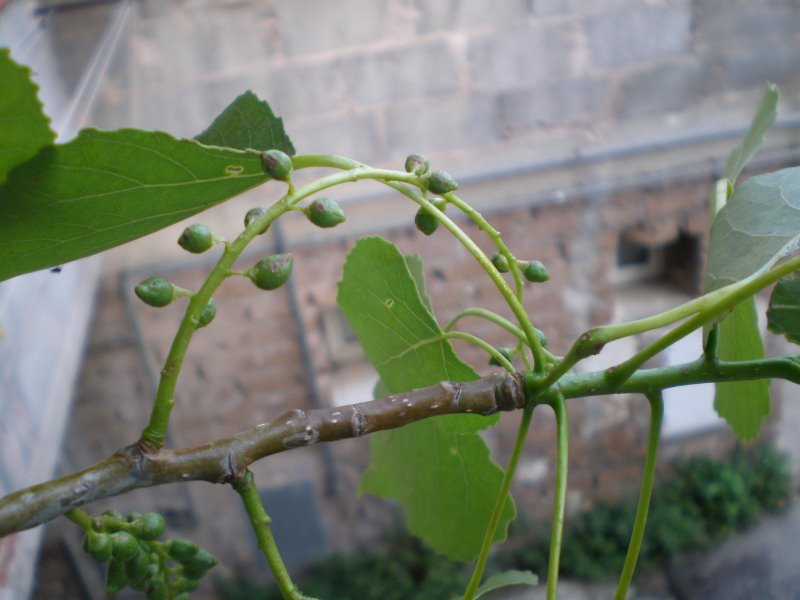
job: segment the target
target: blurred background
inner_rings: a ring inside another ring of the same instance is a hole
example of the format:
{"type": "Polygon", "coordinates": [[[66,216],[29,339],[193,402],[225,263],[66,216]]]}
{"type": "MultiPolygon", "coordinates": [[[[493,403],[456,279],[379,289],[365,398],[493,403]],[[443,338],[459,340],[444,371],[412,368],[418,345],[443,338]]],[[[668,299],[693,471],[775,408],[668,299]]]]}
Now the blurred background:
{"type": "MultiPolygon", "coordinates": [[[[488,216],[517,256],[544,261],[553,279],[527,293],[527,307],[559,355],[587,327],[615,320],[629,320],[685,301],[700,291],[708,220],[707,195],[729,152],[746,130],[768,80],[782,90],[777,123],[746,175],[796,164],[800,155],[800,10],[797,0],[460,0],[288,1],[272,0],[0,0],[0,43],[34,71],[55,130],[65,142],[82,127],[160,129],[185,138],[199,134],[229,102],[248,88],[269,101],[301,153],[333,153],[400,170],[407,154],[421,151],[460,182],[462,196],[488,216]]],[[[148,417],[158,375],[183,307],[155,310],[137,302],[132,286],[150,275],[160,274],[189,289],[201,284],[215,257],[188,256],[174,243],[188,222],[203,222],[227,238],[238,234],[246,210],[278,199],[283,186],[267,185],[173,227],[94,258],[0,283],[0,494],[88,466],[137,438],[148,417]]],[[[415,230],[411,203],[367,182],[334,190],[349,219],[333,231],[318,229],[290,214],[249,250],[243,265],[280,250],[296,255],[291,283],[267,295],[244,280],[227,282],[218,293],[215,323],[195,336],[180,381],[169,444],[182,447],[229,435],[291,408],[312,408],[367,400],[376,379],[334,301],[344,256],[358,235],[377,233],[425,259],[430,295],[441,323],[467,306],[480,305],[505,314],[500,297],[463,249],[442,231],[427,239],[415,230]]],[[[800,410],[793,387],[774,384],[775,404],[758,443],[742,449],[713,410],[713,389],[704,385],[668,393],[655,507],[637,593],[640,598],[798,598],[800,591],[794,541],[800,533],[800,514],[763,515],[789,506],[800,461],[800,410]]],[[[402,512],[392,503],[355,495],[359,474],[368,462],[366,439],[295,450],[253,465],[285,559],[297,573],[308,572],[324,598],[443,598],[457,592],[465,573],[402,535],[402,512]]],[[[617,396],[570,404],[571,436],[564,598],[610,598],[607,583],[620,569],[643,461],[648,409],[643,398],[617,396]]],[[[216,588],[209,582],[197,597],[260,598],[270,580],[239,502],[226,487],[194,483],[141,491],[89,508],[163,512],[171,535],[195,539],[222,559],[216,588]]],[[[59,520],[44,528],[0,540],[0,598],[102,598],[102,569],[82,553],[78,528],[59,520]]],[[[543,570],[542,534],[551,505],[554,468],[554,420],[537,411],[513,491],[522,515],[493,565],[543,570]]],[[[500,464],[508,458],[518,417],[510,414],[486,438],[500,464]]],[[[647,337],[610,345],[580,368],[604,368],[635,352],[647,337]]],[[[699,334],[671,348],[651,364],[672,364],[696,358],[701,351],[699,334]]],[[[469,329],[497,346],[511,345],[500,331],[472,322],[469,329]]],[[[472,348],[457,346],[465,359],[487,373],[486,358],[472,348]]],[[[787,352],[782,341],[767,333],[768,352],[787,352]]]]}

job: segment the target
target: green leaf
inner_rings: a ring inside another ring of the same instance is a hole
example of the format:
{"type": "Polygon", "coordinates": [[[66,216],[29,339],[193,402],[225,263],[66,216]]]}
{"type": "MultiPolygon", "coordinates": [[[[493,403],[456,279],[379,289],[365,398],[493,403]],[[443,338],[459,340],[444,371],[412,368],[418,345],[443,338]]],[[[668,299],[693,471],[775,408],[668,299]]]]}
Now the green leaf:
{"type": "Polygon", "coordinates": [[[713,291],[771,268],[774,263],[792,249],[800,233],[800,166],[750,178],[738,188],[718,214],[712,226],[710,234],[708,263],[705,279],[705,292],[713,291]]]}
{"type": "MultiPolygon", "coordinates": [[[[771,404],[769,392],[769,380],[753,380],[727,383],[717,383],[714,406],[717,413],[727,421],[740,440],[752,440],[757,436],[763,420],[770,412],[771,404]]],[[[764,347],[758,325],[755,303],[752,297],[737,305],[731,313],[719,324],[720,330],[719,358],[723,361],[731,361],[754,360],[764,358],[764,347]]]]}
{"type": "Polygon", "coordinates": [[[245,150],[250,149],[261,151],[277,149],[291,156],[295,154],[295,149],[284,129],[282,119],[275,115],[267,102],[260,100],[250,90],[235,99],[213,122],[209,127],[195,138],[204,145],[217,146],[245,150]]]}
{"type": "MultiPolygon", "coordinates": [[[[360,491],[399,500],[406,509],[409,530],[423,539],[435,549],[455,559],[469,560],[477,554],[503,475],[503,470],[492,461],[486,444],[477,432],[496,422],[497,416],[449,415],[420,421],[398,429],[377,433],[371,436],[371,463],[361,481],[360,491]]],[[[457,357],[425,302],[409,268],[417,259],[407,260],[394,245],[378,237],[368,237],[358,241],[348,256],[338,294],[338,304],[359,338],[368,358],[378,371],[385,390],[392,394],[433,384],[443,380],[465,381],[477,379],[477,373],[457,357]]],[[[502,540],[515,513],[513,501],[508,496],[496,538],[502,540]]]]}
{"type": "Polygon", "coordinates": [[[783,334],[791,343],[800,344],[800,280],[796,277],[789,277],[779,280],[771,293],[769,308],[767,312],[768,326],[769,331],[776,334],[783,334]]]}
{"type": "Polygon", "coordinates": [[[140,237],[188,217],[268,180],[261,166],[258,153],[204,146],[193,140],[178,140],[165,133],[127,129],[115,131],[84,130],[71,142],[46,148],[34,158],[13,170],[4,186],[0,187],[0,281],[23,273],[54,266],[102,251],[140,237]]]}
{"type": "Polygon", "coordinates": [[[12,61],[8,48],[0,48],[0,82],[2,82],[2,92],[0,96],[0,161],[0,185],[5,181],[9,171],[15,166],[28,160],[34,156],[43,148],[52,144],[56,136],[49,126],[49,118],[43,113],[41,103],[37,96],[38,88],[31,79],[31,70],[12,61]]]}
{"type": "Polygon", "coordinates": [[[503,573],[497,573],[491,576],[477,589],[474,597],[476,600],[487,593],[505,587],[515,585],[523,585],[534,586],[538,585],[538,577],[530,571],[511,570],[503,573]]]}
{"type": "Polygon", "coordinates": [[[774,123],[776,116],[776,110],[779,94],[777,87],[773,84],[768,83],[765,87],[763,98],[749,130],[741,144],[732,151],[726,164],[723,176],[733,184],[745,165],[760,148],[764,140],[764,136],[774,123]]]}
{"type": "Polygon", "coordinates": [[[404,255],[406,265],[416,284],[419,295],[425,306],[433,316],[434,313],[431,300],[426,290],[424,276],[424,268],[422,258],[417,254],[412,255],[404,255]]]}

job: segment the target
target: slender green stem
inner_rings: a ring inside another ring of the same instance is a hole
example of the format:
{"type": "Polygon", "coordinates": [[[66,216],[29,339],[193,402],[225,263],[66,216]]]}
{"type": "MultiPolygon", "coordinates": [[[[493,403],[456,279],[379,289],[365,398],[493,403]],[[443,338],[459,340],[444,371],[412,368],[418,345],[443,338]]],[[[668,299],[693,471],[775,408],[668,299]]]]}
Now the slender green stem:
{"type": "Polygon", "coordinates": [[[459,339],[468,342],[481,348],[501,364],[501,366],[509,372],[514,373],[515,369],[511,362],[493,346],[484,340],[470,333],[458,331],[448,331],[443,334],[443,339],[459,339]]]}
{"type": "Polygon", "coordinates": [[[505,508],[511,484],[515,474],[532,418],[534,406],[530,405],[524,408],[518,429],[513,449],[488,523],[485,530],[481,548],[470,580],[463,596],[463,600],[471,600],[480,584],[500,520],[505,508]]]}
{"type": "Polygon", "coordinates": [[[796,257],[757,277],[745,280],[740,284],[729,286],[718,291],[728,290],[728,293],[687,320],[625,361],[608,371],[609,377],[618,383],[623,381],[629,377],[648,360],[670,345],[702,326],[714,320],[743,300],[751,296],[771,283],[796,270],[800,265],[800,257],[796,257]]]}
{"type": "Polygon", "coordinates": [[[636,514],[630,541],[623,569],[618,584],[614,600],[625,600],[629,586],[633,576],[642,545],[655,476],[657,454],[664,409],[663,396],[660,390],[646,395],[650,405],[651,414],[645,462],[636,514]]]}
{"type": "Polygon", "coordinates": [[[561,393],[557,393],[551,404],[555,413],[557,430],[557,460],[556,481],[548,568],[547,591],[547,600],[556,600],[563,533],[567,486],[569,434],[569,426],[565,398],[561,393]]]}
{"type": "Polygon", "coordinates": [[[234,485],[235,491],[240,495],[257,539],[259,548],[264,555],[276,581],[284,600],[301,600],[307,598],[301,594],[291,578],[280,554],[271,531],[271,520],[264,508],[255,485],[253,476],[251,471],[247,470],[242,479],[234,485]]]}
{"type": "Polygon", "coordinates": [[[93,522],[91,517],[86,512],[79,508],[76,508],[64,513],[64,516],[77,525],[84,531],[87,532],[93,529],[93,522]]]}
{"type": "Polygon", "coordinates": [[[140,442],[152,448],[163,447],[174,401],[174,393],[185,355],[193,335],[198,326],[200,315],[214,292],[231,273],[234,262],[253,239],[268,228],[282,214],[292,209],[294,205],[313,194],[325,189],[344,183],[367,179],[375,179],[387,182],[401,182],[414,184],[417,178],[411,174],[387,170],[358,167],[350,170],[323,177],[284,196],[250,224],[232,243],[228,244],[219,260],[200,289],[192,297],[174,339],[163,368],[149,422],[141,435],[140,442]]]}
{"type": "MultiPolygon", "coordinates": [[[[477,307],[471,307],[460,311],[445,325],[444,330],[447,331],[451,330],[457,322],[466,317],[473,316],[485,319],[497,325],[513,335],[527,347],[527,339],[524,332],[510,321],[492,311],[477,307]]],[[[543,351],[548,361],[554,362],[558,359],[544,347],[543,351]]],[[[528,366],[527,356],[523,354],[523,358],[528,366]]],[[[537,329],[537,338],[539,333],[537,329]]]]}

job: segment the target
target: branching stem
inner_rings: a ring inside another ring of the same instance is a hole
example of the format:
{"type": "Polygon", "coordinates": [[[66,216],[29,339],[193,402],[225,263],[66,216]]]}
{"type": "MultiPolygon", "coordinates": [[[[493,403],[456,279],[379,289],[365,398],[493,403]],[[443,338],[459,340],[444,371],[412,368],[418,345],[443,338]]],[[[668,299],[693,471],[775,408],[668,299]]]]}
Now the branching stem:
{"type": "Polygon", "coordinates": [[[556,600],[564,522],[566,501],[568,466],[569,428],[565,397],[560,393],[554,393],[554,397],[550,403],[555,413],[557,430],[557,456],[556,479],[550,547],[548,566],[547,591],[547,600],[556,600]]]}

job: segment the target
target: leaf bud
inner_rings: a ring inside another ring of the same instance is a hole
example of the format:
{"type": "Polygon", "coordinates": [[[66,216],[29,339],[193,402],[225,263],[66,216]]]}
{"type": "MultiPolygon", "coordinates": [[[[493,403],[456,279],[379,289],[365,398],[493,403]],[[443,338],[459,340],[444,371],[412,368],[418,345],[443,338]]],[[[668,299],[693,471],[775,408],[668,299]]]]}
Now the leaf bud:
{"type": "Polygon", "coordinates": [[[112,542],[112,550],[113,558],[123,562],[133,559],[138,553],[140,549],[137,539],[132,535],[125,531],[117,531],[110,535],[112,542]]]}
{"type": "Polygon", "coordinates": [[[204,327],[210,323],[214,318],[216,314],[216,305],[214,299],[210,298],[208,302],[201,312],[198,318],[198,327],[204,327]]]}
{"type": "Polygon", "coordinates": [[[408,155],[405,161],[405,168],[406,172],[414,174],[418,176],[424,175],[429,170],[429,160],[422,154],[413,153],[413,154],[408,155]]]}
{"type": "Polygon", "coordinates": [[[113,595],[125,588],[128,583],[128,579],[125,562],[114,559],[113,558],[108,564],[106,571],[105,588],[109,595],[113,595]]]}
{"type": "Polygon", "coordinates": [[[136,532],[139,538],[146,541],[150,541],[155,540],[163,534],[165,527],[165,520],[163,516],[157,513],[152,512],[142,515],[136,522],[136,532]]]}
{"type": "Polygon", "coordinates": [[[492,255],[491,261],[494,266],[499,272],[503,273],[507,273],[510,269],[510,265],[508,259],[502,254],[499,252],[492,255]]]}
{"type": "Polygon", "coordinates": [[[98,561],[105,561],[111,558],[113,547],[112,537],[106,533],[100,533],[93,531],[89,531],[84,538],[84,551],[98,561]]]}
{"type": "MultiPolygon", "coordinates": [[[[505,347],[500,347],[496,349],[500,354],[510,362],[512,359],[513,352],[512,349],[505,347]]],[[[489,365],[497,366],[499,367],[503,366],[499,360],[492,355],[489,360],[489,365]]]]}
{"type": "Polygon", "coordinates": [[[304,211],[308,219],[314,224],[322,228],[331,228],[345,221],[345,215],[340,205],[335,200],[326,197],[314,200],[304,211]]]}
{"type": "MultiPolygon", "coordinates": [[[[244,218],[244,223],[245,227],[249,227],[251,223],[255,220],[259,218],[266,213],[266,209],[261,207],[249,209],[244,218]]],[[[266,231],[266,226],[264,229],[257,233],[262,234],[266,231]]]]}
{"type": "Polygon", "coordinates": [[[170,556],[177,561],[181,562],[191,559],[199,550],[199,546],[195,543],[185,539],[180,538],[176,538],[168,541],[164,544],[164,548],[170,556]]]}
{"type": "Polygon", "coordinates": [[[186,251],[197,254],[205,252],[213,246],[214,242],[214,236],[210,228],[202,224],[193,224],[185,228],[178,240],[178,244],[186,251]]]}
{"type": "Polygon", "coordinates": [[[273,149],[265,152],[260,155],[261,162],[265,173],[274,179],[284,181],[288,178],[292,170],[293,166],[291,157],[280,150],[273,149]]]}
{"type": "Polygon", "coordinates": [[[523,274],[526,279],[531,282],[538,283],[544,282],[550,279],[549,273],[541,261],[535,260],[526,263],[523,269],[523,274]]]}
{"type": "Polygon", "coordinates": [[[455,180],[447,172],[440,170],[435,170],[430,173],[427,182],[427,188],[431,193],[442,195],[457,190],[459,186],[455,180]]]}
{"type": "Polygon", "coordinates": [[[289,254],[279,254],[270,256],[260,261],[247,271],[247,275],[256,286],[265,290],[273,290],[283,285],[288,279],[291,274],[293,267],[293,257],[289,254]]]}
{"type": "Polygon", "coordinates": [[[144,280],[136,286],[135,293],[142,301],[151,306],[158,307],[162,307],[171,303],[175,296],[175,289],[174,285],[162,277],[158,276],[154,276],[144,280]]]}

